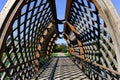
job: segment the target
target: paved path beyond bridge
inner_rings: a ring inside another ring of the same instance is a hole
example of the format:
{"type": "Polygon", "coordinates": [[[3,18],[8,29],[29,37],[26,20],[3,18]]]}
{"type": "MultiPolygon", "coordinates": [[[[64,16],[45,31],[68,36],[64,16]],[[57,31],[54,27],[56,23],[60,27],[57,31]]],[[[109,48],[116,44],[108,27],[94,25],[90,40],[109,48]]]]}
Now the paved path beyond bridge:
{"type": "Polygon", "coordinates": [[[59,54],[56,56],[60,57],[65,56],[65,53],[59,52],[55,54],[59,54]]]}

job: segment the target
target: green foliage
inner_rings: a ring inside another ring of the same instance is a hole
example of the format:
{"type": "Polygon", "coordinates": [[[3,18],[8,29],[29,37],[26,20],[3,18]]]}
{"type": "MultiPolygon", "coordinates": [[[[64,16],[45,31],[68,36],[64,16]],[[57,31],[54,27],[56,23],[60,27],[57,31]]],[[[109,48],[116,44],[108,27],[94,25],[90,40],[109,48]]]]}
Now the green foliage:
{"type": "Polygon", "coordinates": [[[53,53],[52,52],[52,57],[57,57],[58,55],[59,54],[53,53]]]}
{"type": "Polygon", "coordinates": [[[1,61],[2,60],[4,60],[7,55],[5,51],[2,55],[1,61]]]}
{"type": "Polygon", "coordinates": [[[53,52],[56,52],[57,50],[56,51],[57,45],[56,43],[53,48],[53,52]]]}
{"type": "Polygon", "coordinates": [[[66,58],[67,57],[71,57],[70,53],[66,52],[68,53],[65,53],[66,58]]]}
{"type": "Polygon", "coordinates": [[[67,51],[67,46],[64,44],[59,45],[61,44],[55,44],[55,46],[53,48],[53,52],[61,52],[66,53],[67,51]]]}

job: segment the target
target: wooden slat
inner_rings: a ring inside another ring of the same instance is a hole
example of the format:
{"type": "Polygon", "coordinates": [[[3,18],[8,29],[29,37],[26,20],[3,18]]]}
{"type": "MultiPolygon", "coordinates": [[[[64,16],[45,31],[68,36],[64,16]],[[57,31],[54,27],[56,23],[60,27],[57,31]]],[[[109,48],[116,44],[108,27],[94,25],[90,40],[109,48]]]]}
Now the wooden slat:
{"type": "Polygon", "coordinates": [[[69,36],[65,33],[64,34],[67,38],[67,39],[71,40],[69,36]]]}
{"type": "Polygon", "coordinates": [[[112,51],[111,53],[102,41],[100,41],[101,45],[104,47],[107,52],[106,54],[104,53],[106,55],[107,53],[110,57],[112,61],[115,65],[117,68],[117,61],[115,60],[113,54],[112,56],[112,51]]]}
{"type": "Polygon", "coordinates": [[[71,23],[67,22],[68,26],[71,30],[77,34],[79,33],[77,32],[76,29],[71,23]]]}

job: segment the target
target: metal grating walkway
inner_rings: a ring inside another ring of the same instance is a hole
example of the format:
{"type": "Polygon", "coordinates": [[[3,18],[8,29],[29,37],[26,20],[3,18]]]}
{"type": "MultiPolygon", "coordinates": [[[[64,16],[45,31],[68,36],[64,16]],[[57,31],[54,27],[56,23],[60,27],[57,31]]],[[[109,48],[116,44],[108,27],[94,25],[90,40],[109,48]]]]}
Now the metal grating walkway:
{"type": "Polygon", "coordinates": [[[54,59],[53,59],[48,66],[42,73],[40,72],[36,75],[36,79],[39,80],[39,79],[42,80],[89,80],[85,74],[74,64],[70,58],[64,57],[58,57],[54,59]]]}

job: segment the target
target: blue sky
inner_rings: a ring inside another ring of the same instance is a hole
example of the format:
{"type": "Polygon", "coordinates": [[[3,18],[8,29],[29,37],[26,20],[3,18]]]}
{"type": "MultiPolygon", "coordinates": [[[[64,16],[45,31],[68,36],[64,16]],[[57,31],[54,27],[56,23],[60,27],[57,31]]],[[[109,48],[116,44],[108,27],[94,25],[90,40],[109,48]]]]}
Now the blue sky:
{"type": "MultiPolygon", "coordinates": [[[[57,13],[57,17],[59,20],[63,20],[65,18],[65,14],[66,4],[66,0],[56,0],[56,5],[57,13]]],[[[59,39],[58,37],[58,41],[57,39],[56,43],[65,43],[67,42],[63,39],[59,39]]],[[[63,32],[64,25],[62,24],[57,25],[59,26],[59,31],[62,32],[63,32]]]]}
{"type": "Polygon", "coordinates": [[[112,2],[117,10],[120,16],[120,0],[112,0],[112,2]]]}
{"type": "Polygon", "coordinates": [[[8,0],[0,0],[0,13],[2,9],[7,1],[8,0]]]}
{"type": "MultiPolygon", "coordinates": [[[[57,16],[57,18],[61,20],[64,19],[65,15],[66,3],[67,0],[55,0],[56,2],[57,16]]],[[[112,0],[112,1],[118,12],[120,15],[120,0],[112,0]]],[[[7,1],[8,0],[0,0],[0,13],[2,9],[7,1]]],[[[58,37],[58,41],[57,39],[56,43],[65,43],[67,42],[63,39],[59,39],[58,37]]],[[[63,30],[63,25],[59,25],[59,31],[62,32],[63,30]]]]}

